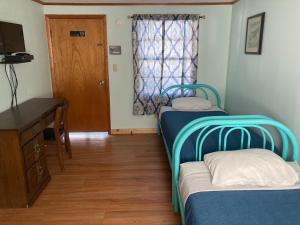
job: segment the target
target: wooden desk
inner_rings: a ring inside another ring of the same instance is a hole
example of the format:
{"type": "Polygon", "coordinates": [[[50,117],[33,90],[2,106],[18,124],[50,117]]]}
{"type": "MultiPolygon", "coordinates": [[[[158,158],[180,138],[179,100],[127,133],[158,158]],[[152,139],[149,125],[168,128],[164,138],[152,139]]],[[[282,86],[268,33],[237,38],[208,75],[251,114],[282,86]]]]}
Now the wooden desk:
{"type": "Polygon", "coordinates": [[[30,207],[34,202],[46,186],[50,180],[50,175],[47,166],[47,158],[44,146],[43,131],[48,125],[54,121],[56,108],[66,103],[66,99],[40,98],[36,98],[25,102],[16,107],[0,113],[0,208],[30,207]]]}

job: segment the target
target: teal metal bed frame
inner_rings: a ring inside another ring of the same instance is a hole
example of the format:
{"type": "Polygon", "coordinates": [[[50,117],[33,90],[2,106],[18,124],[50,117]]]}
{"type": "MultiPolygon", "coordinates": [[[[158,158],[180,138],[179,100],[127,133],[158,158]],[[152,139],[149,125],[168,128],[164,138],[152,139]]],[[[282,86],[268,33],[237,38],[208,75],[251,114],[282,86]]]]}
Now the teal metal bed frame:
{"type": "Polygon", "coordinates": [[[282,159],[288,160],[290,154],[290,161],[297,161],[299,157],[299,150],[296,138],[290,129],[281,123],[264,116],[247,115],[243,116],[216,116],[197,119],[188,124],[180,131],[175,140],[173,147],[172,170],[172,201],[175,212],[180,211],[183,224],[185,224],[185,210],[181,196],[179,186],[180,164],[180,154],[184,143],[192,134],[200,129],[205,130],[209,127],[214,126],[214,128],[206,132],[208,133],[199,132],[197,139],[196,147],[195,151],[197,156],[196,161],[202,161],[202,146],[209,134],[216,131],[224,132],[225,128],[227,128],[222,141],[221,139],[222,135],[219,136],[219,147],[218,151],[225,151],[231,149],[227,149],[227,139],[231,132],[235,130],[240,130],[241,134],[241,150],[244,145],[244,143],[247,139],[247,147],[250,148],[251,140],[251,136],[248,129],[254,128],[260,133],[263,139],[263,144],[262,148],[265,148],[267,141],[271,144],[271,149],[274,153],[275,145],[275,138],[271,135],[270,129],[277,131],[277,134],[280,139],[282,150],[282,159]]]}
{"type": "MultiPolygon", "coordinates": [[[[287,160],[289,155],[289,150],[291,150],[291,160],[294,161],[298,160],[298,144],[294,135],[288,127],[272,119],[265,116],[255,115],[244,115],[240,116],[219,116],[205,117],[194,120],[187,124],[178,134],[174,142],[171,156],[165,137],[161,129],[159,115],[157,120],[158,134],[162,135],[172,173],[172,202],[175,212],[180,212],[182,217],[182,223],[185,224],[185,211],[179,188],[180,162],[180,155],[183,145],[190,135],[191,135],[198,130],[201,129],[196,140],[196,145],[195,149],[196,153],[196,161],[202,161],[202,147],[205,141],[210,134],[216,131],[220,131],[218,143],[219,147],[216,151],[227,151],[227,140],[231,132],[238,130],[241,132],[241,149],[243,148],[245,140],[247,140],[247,147],[250,148],[251,142],[251,136],[248,130],[250,128],[254,128],[263,137],[263,144],[262,148],[266,148],[267,140],[271,145],[271,149],[274,153],[275,147],[275,141],[270,130],[266,128],[266,127],[275,129],[279,135],[282,147],[282,158],[287,160]],[[214,129],[207,130],[210,126],[214,126],[214,129]],[[225,134],[225,128],[227,129],[225,134]]],[[[199,89],[207,100],[210,98],[209,91],[215,99],[217,107],[221,108],[221,98],[217,90],[211,86],[206,84],[193,84],[191,85],[177,85],[171,86],[163,91],[160,95],[160,106],[164,105],[165,96],[169,96],[166,105],[172,101],[174,93],[181,91],[181,97],[184,97],[184,90],[195,90],[199,89]],[[173,91],[171,95],[167,94],[171,91],[173,91]]]]}
{"type": "MultiPolygon", "coordinates": [[[[217,90],[213,87],[209,85],[205,84],[184,84],[182,85],[174,85],[167,88],[160,94],[160,106],[163,106],[164,98],[166,96],[168,96],[168,100],[167,104],[172,101],[173,97],[173,93],[175,93],[179,91],[181,91],[181,96],[184,96],[184,91],[187,90],[200,90],[206,100],[209,100],[210,95],[208,94],[211,93],[213,98],[215,98],[216,106],[220,108],[221,108],[222,103],[221,102],[221,98],[217,90]],[[169,92],[171,92],[171,95],[168,95],[169,92]]],[[[157,131],[158,135],[162,134],[163,141],[165,146],[167,157],[170,165],[171,171],[172,169],[172,158],[165,138],[160,125],[160,119],[158,114],[157,119],[157,131]]]]}
{"type": "Polygon", "coordinates": [[[187,90],[200,90],[204,95],[205,99],[209,100],[209,92],[211,92],[213,94],[216,99],[216,104],[220,109],[221,107],[221,98],[217,90],[213,87],[209,85],[205,84],[184,84],[182,85],[174,85],[167,88],[160,94],[160,104],[162,104],[164,100],[164,96],[169,96],[168,102],[172,101],[173,97],[172,95],[171,98],[168,94],[172,89],[173,93],[175,93],[180,90],[181,92],[181,97],[185,96],[184,95],[184,91],[187,90]]]}

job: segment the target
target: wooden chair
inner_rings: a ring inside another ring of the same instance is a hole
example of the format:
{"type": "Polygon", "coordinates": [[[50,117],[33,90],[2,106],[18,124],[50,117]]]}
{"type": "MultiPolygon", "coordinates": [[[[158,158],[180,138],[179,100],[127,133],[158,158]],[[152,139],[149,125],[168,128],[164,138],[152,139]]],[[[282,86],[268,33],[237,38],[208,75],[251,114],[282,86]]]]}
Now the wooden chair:
{"type": "Polygon", "coordinates": [[[69,158],[72,158],[72,153],[70,143],[68,127],[67,121],[68,105],[67,103],[62,106],[61,106],[56,109],[54,126],[53,127],[49,127],[44,130],[44,138],[46,142],[46,145],[54,144],[56,145],[59,163],[61,170],[65,169],[64,168],[64,150],[62,145],[64,145],[65,150],[66,152],[69,156],[69,158]]]}

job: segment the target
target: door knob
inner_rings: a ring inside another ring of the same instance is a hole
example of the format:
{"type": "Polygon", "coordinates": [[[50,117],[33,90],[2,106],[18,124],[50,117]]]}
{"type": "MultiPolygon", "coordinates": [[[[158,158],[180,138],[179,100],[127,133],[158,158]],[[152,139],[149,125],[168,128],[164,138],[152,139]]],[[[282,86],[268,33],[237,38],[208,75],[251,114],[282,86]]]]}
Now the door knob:
{"type": "Polygon", "coordinates": [[[105,81],[103,80],[99,82],[101,87],[102,86],[105,84],[105,81]]]}

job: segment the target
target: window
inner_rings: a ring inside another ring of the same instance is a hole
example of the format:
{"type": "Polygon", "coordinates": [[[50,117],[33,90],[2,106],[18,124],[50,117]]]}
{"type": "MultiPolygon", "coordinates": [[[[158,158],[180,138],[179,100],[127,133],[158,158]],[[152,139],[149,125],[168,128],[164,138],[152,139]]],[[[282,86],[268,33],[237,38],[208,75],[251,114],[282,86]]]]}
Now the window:
{"type": "Polygon", "coordinates": [[[164,89],[172,85],[179,84],[191,84],[196,83],[197,77],[198,51],[199,16],[193,15],[134,15],[132,26],[133,41],[134,85],[134,104],[133,111],[134,115],[138,115],[153,114],[157,112],[159,105],[159,95],[164,89]]]}

